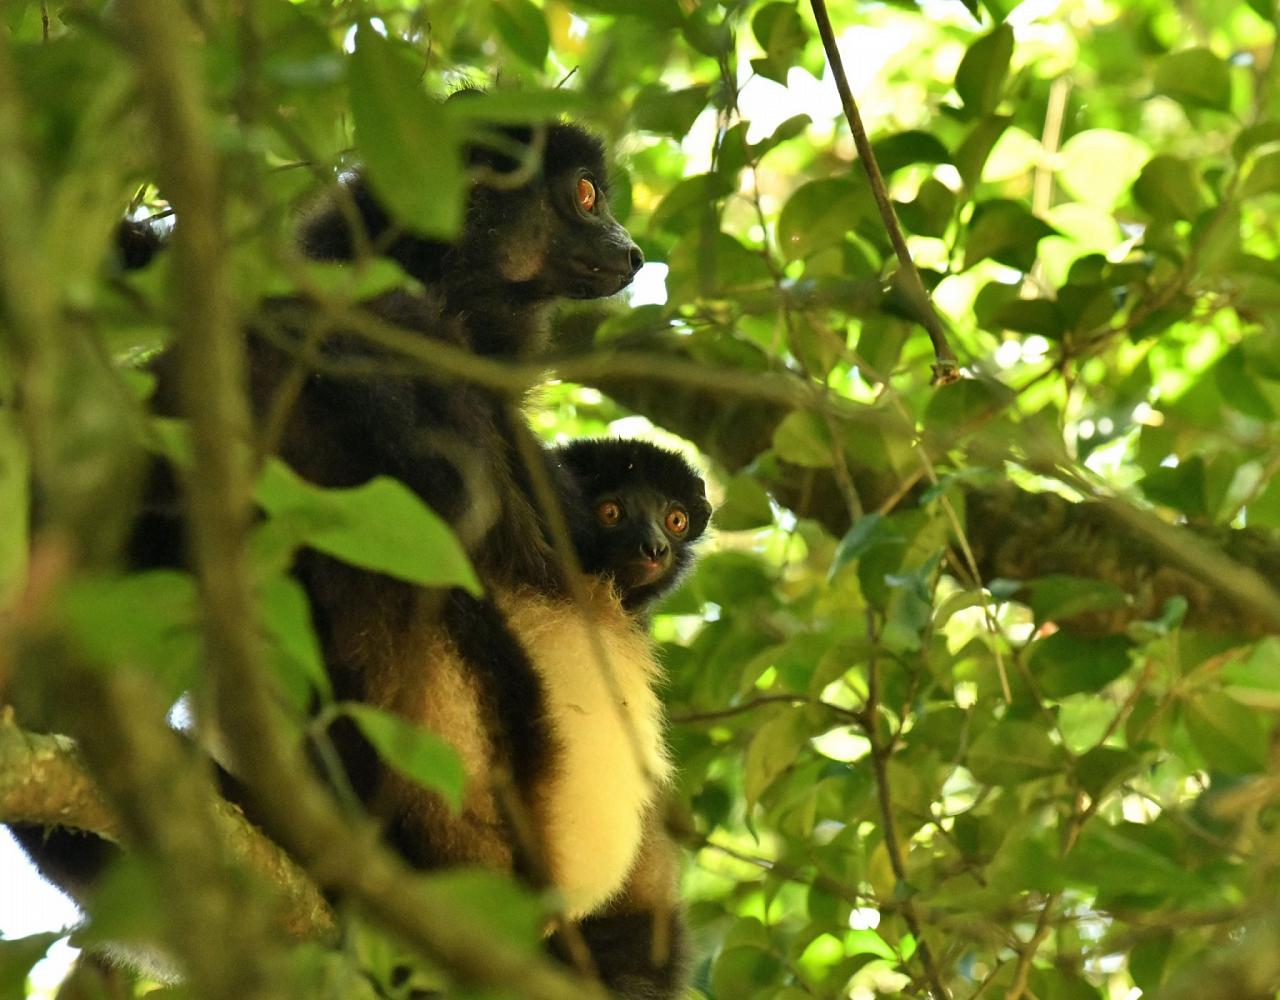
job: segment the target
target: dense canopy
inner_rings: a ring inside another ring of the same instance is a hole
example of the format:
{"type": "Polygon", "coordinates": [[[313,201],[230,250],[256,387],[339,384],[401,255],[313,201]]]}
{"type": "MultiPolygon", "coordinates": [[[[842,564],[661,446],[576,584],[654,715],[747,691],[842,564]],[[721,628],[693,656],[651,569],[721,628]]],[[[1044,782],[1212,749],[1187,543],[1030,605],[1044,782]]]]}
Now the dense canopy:
{"type": "MultiPolygon", "coordinates": [[[[408,278],[388,262],[354,269],[301,261],[292,242],[299,210],[355,163],[408,226],[445,239],[460,226],[468,181],[461,145],[478,125],[574,117],[605,137],[617,161],[608,200],[648,261],[631,294],[559,310],[553,361],[500,368],[410,344],[404,362],[533,393],[528,413],[547,441],[611,432],[682,445],[707,472],[717,509],[698,569],[656,615],[677,778],[667,823],[686,849],[684,892],[696,944],[692,996],[737,1000],[894,996],[975,998],[1275,997],[1280,989],[1280,229],[1280,98],[1276,0],[983,0],[831,4],[838,52],[929,307],[914,293],[855,142],[810,5],[776,0],[258,0],[9,1],[0,12],[0,819],[74,819],[137,847],[96,902],[85,941],[160,936],[188,975],[158,995],[207,998],[405,996],[401,958],[417,955],[413,983],[445,975],[464,995],[581,996],[535,959],[542,902],[492,875],[394,879],[365,829],[342,827],[327,801],[300,790],[298,813],[332,849],[329,865],[300,872],[215,801],[203,772],[163,738],[166,712],[183,691],[225,724],[261,691],[283,692],[284,722],[233,725],[229,739],[264,755],[299,744],[313,700],[330,696],[289,554],[300,544],[427,584],[471,579],[439,522],[396,483],[324,492],[225,443],[221,484],[257,498],[252,594],[169,571],[126,575],[119,565],[145,451],[189,448],[185,425],[148,418],[142,359],[206,321],[234,331],[264,297],[301,291],[337,310],[408,278]],[[115,224],[173,208],[185,246],[136,275],[112,264],[115,224]],[[215,627],[239,595],[251,612],[235,629],[215,627]],[[314,885],[344,889],[336,924],[314,885]],[[274,933],[282,893],[296,938],[274,933]],[[487,90],[470,101],[440,101],[464,83],[487,90]]],[[[397,764],[434,787],[453,787],[449,752],[370,712],[339,704],[397,764]]],[[[0,943],[0,993],[14,997],[54,934],[0,943]]],[[[210,372],[210,427],[227,401],[210,372]]]]}

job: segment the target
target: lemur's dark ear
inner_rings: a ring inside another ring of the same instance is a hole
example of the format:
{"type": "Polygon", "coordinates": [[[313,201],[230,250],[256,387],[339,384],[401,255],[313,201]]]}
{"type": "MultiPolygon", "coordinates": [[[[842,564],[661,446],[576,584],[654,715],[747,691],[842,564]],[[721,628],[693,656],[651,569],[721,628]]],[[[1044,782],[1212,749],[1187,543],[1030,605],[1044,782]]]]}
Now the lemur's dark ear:
{"type": "Polygon", "coordinates": [[[456,101],[472,99],[485,95],[484,89],[469,82],[462,84],[447,97],[445,103],[448,104],[456,101]]]}
{"type": "MultiPolygon", "coordinates": [[[[529,125],[508,124],[470,123],[469,128],[470,134],[466,149],[466,158],[468,165],[486,167],[500,174],[515,171],[528,161],[535,130],[529,125]]],[[[486,94],[486,90],[471,84],[464,84],[446,99],[446,105],[482,99],[486,94]]]]}

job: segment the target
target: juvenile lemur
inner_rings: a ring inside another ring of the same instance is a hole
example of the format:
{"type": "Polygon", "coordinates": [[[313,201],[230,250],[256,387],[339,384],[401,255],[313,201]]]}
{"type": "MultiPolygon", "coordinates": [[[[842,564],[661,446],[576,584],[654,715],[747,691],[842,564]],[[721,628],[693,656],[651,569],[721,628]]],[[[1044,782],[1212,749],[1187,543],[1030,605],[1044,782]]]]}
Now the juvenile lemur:
{"type": "Polygon", "coordinates": [[[569,475],[578,495],[563,497],[575,551],[584,572],[612,580],[624,608],[638,614],[677,584],[694,559],[691,546],[706,530],[711,514],[703,479],[680,454],[637,439],[580,439],[551,449],[551,456],[569,475]]]}
{"type": "MultiPolygon", "coordinates": [[[[516,401],[485,388],[433,375],[336,377],[313,373],[305,380],[285,424],[278,453],[303,476],[324,486],[352,486],[381,474],[400,478],[449,522],[465,545],[486,589],[485,598],[424,590],[305,551],[297,561],[338,698],[367,701],[433,728],[457,745],[471,778],[462,814],[453,817],[433,795],[389,772],[354,731],[334,733],[352,786],[385,824],[388,838],[409,861],[426,868],[475,862],[518,873],[524,862],[492,778],[501,767],[511,774],[519,801],[539,832],[552,873],[593,952],[605,983],[629,998],[673,998],[678,988],[678,943],[656,962],[650,939],[657,915],[676,910],[674,860],[654,814],[654,791],[668,773],[650,646],[635,613],[672,580],[655,545],[642,563],[612,561],[575,515],[575,538],[595,585],[585,616],[571,601],[520,453],[519,439],[530,434],[516,401]],[[622,698],[601,682],[594,637],[600,636],[622,698]],[[623,795],[606,763],[629,769],[623,795]]],[[[348,186],[366,237],[357,240],[337,202],[304,225],[301,246],[312,256],[347,260],[359,244],[379,248],[422,283],[422,290],[396,290],[364,304],[369,315],[436,340],[497,357],[529,356],[542,346],[544,307],[558,297],[592,298],[612,294],[629,284],[643,257],[609,211],[603,151],[598,141],[574,125],[545,125],[541,168],[527,184],[513,188],[475,184],[470,194],[464,230],[448,244],[397,227],[361,176],[348,186]]],[[[260,420],[295,364],[292,343],[317,317],[309,302],[270,302],[248,332],[251,398],[260,420]]],[[[181,522],[172,515],[172,477],[159,468],[131,550],[136,568],[182,561],[181,522]]],[[[563,498],[582,497],[591,451],[548,453],[546,469],[563,498]]],[[[328,338],[328,358],[385,356],[354,333],[328,338]]],[[[179,412],[170,355],[158,362],[157,412],[179,412]]],[[[683,494],[691,538],[707,523],[699,480],[696,494],[683,494]]],[[[511,172],[516,162],[479,145],[469,154],[473,165],[511,172]]],[[[619,515],[641,491],[638,480],[617,477],[619,515]]],[[[59,843],[23,836],[38,858],[59,843]]],[[[508,139],[530,142],[531,129],[505,129],[508,139]]],[[[600,443],[595,451],[602,464],[617,448],[600,443]]],[[[672,566],[689,550],[672,542],[672,566]]]]}
{"type": "Polygon", "coordinates": [[[679,994],[685,947],[676,888],[679,860],[662,827],[662,791],[670,776],[660,703],[654,688],[662,674],[648,633],[646,614],[656,600],[673,588],[693,561],[693,546],[706,529],[711,512],[702,479],[680,455],[639,440],[582,440],[551,450],[550,456],[562,474],[561,497],[576,555],[587,578],[586,608],[531,592],[497,597],[504,619],[527,654],[540,683],[554,757],[546,781],[540,785],[535,815],[549,871],[595,960],[606,986],[625,998],[669,998],[679,994]]]}

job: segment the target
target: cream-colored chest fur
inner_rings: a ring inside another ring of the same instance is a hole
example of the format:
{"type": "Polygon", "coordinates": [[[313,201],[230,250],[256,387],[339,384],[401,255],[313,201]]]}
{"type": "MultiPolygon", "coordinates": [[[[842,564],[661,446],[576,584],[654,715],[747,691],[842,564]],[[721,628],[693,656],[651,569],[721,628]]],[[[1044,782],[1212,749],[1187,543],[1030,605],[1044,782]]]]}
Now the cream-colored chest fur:
{"type": "Polygon", "coordinates": [[[662,709],[654,689],[660,675],[651,640],[622,609],[610,588],[593,579],[586,615],[575,605],[526,591],[500,599],[513,632],[519,637],[542,681],[548,714],[559,748],[540,799],[545,843],[553,878],[565,897],[567,913],[574,918],[592,912],[619,891],[639,852],[645,813],[672,770],[664,743],[662,709]],[[604,647],[606,662],[602,663],[593,633],[604,647]]]}

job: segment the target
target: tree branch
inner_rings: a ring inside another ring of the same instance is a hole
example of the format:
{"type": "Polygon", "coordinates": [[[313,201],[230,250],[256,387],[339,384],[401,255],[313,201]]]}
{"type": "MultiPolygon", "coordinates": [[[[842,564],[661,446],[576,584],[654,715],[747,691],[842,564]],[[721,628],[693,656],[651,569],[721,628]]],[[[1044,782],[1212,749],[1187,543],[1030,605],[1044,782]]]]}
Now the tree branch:
{"type": "Polygon", "coordinates": [[[810,0],[828,62],[832,69],[845,113],[862,164],[867,176],[886,231],[890,238],[900,265],[901,286],[912,306],[915,317],[926,329],[934,348],[936,362],[933,367],[934,384],[945,384],[959,379],[957,360],[947,341],[945,331],[920,277],[895,214],[888,192],[848,82],[824,0],[810,0]]]}
{"type": "MultiPolygon", "coordinates": [[[[888,773],[888,761],[893,750],[892,737],[888,743],[881,739],[879,725],[880,664],[878,655],[874,655],[868,666],[868,695],[862,717],[862,727],[870,745],[870,753],[881,816],[882,835],[891,868],[900,887],[908,884],[906,868],[896,831],[896,819],[892,798],[892,789],[888,773]]],[[[950,995],[945,986],[928,942],[924,939],[921,922],[913,900],[908,896],[900,900],[900,909],[917,946],[916,950],[930,990],[936,1000],[949,1000],[950,995]]]]}
{"type": "Polygon", "coordinates": [[[113,810],[103,801],[96,785],[84,769],[72,740],[64,736],[23,732],[14,721],[12,708],[0,705],[0,822],[19,822],[50,826],[63,826],[92,832],[118,844],[122,838],[121,825],[113,810]]]}
{"type": "MultiPolygon", "coordinates": [[[[1267,581],[1280,579],[1280,548],[1261,531],[1167,524],[1158,515],[1117,499],[1072,501],[1054,493],[1031,492],[1006,482],[955,485],[964,495],[963,526],[981,580],[1027,580],[1057,573],[1113,582],[1131,598],[1126,607],[1073,621],[1073,626],[1096,632],[1119,632],[1131,621],[1157,619],[1167,599],[1176,595],[1187,599],[1186,623],[1200,629],[1256,637],[1276,632],[1280,605],[1267,581]],[[1211,561],[1202,557],[1210,548],[1218,553],[1211,561]]],[[[606,372],[588,382],[628,408],[692,442],[729,472],[739,472],[772,447],[774,430],[791,409],[785,405],[723,395],[694,383],[671,384],[656,371],[621,376],[606,372]]],[[[847,437],[847,467],[865,509],[886,511],[895,505],[914,506],[921,489],[903,485],[912,477],[890,468],[876,452],[910,449],[915,430],[881,409],[830,400],[837,425],[847,437]],[[881,449],[866,449],[867,440],[885,442],[881,449]]],[[[847,503],[831,469],[801,469],[780,461],[762,466],[756,473],[779,503],[799,516],[816,520],[839,539],[852,524],[847,503]]],[[[684,345],[671,345],[672,353],[682,355],[684,345]]]]}
{"type": "MultiPolygon", "coordinates": [[[[0,707],[0,822],[28,823],[50,827],[64,827],[93,833],[118,844],[127,838],[115,810],[105,801],[91,775],[86,770],[75,743],[65,736],[31,733],[19,728],[9,707],[0,707]]],[[[287,855],[244,817],[240,809],[218,796],[210,798],[220,842],[227,854],[261,877],[280,894],[279,923],[285,932],[296,938],[326,938],[335,931],[334,913],[315,885],[287,855]]]]}
{"type": "Polygon", "coordinates": [[[439,961],[466,982],[516,988],[533,1000],[575,1000],[603,996],[603,991],[512,945],[432,891],[430,884],[382,846],[371,824],[352,829],[310,772],[299,746],[282,734],[258,643],[244,540],[250,514],[250,479],[236,446],[248,440],[249,414],[244,385],[246,367],[243,337],[233,310],[213,149],[204,116],[199,74],[177,0],[128,0],[125,7],[163,158],[162,185],[183,223],[174,245],[184,328],[178,348],[185,405],[192,425],[195,461],[188,484],[190,536],[205,600],[206,632],[219,726],[270,832],[326,887],[354,896],[378,920],[439,961]]]}

